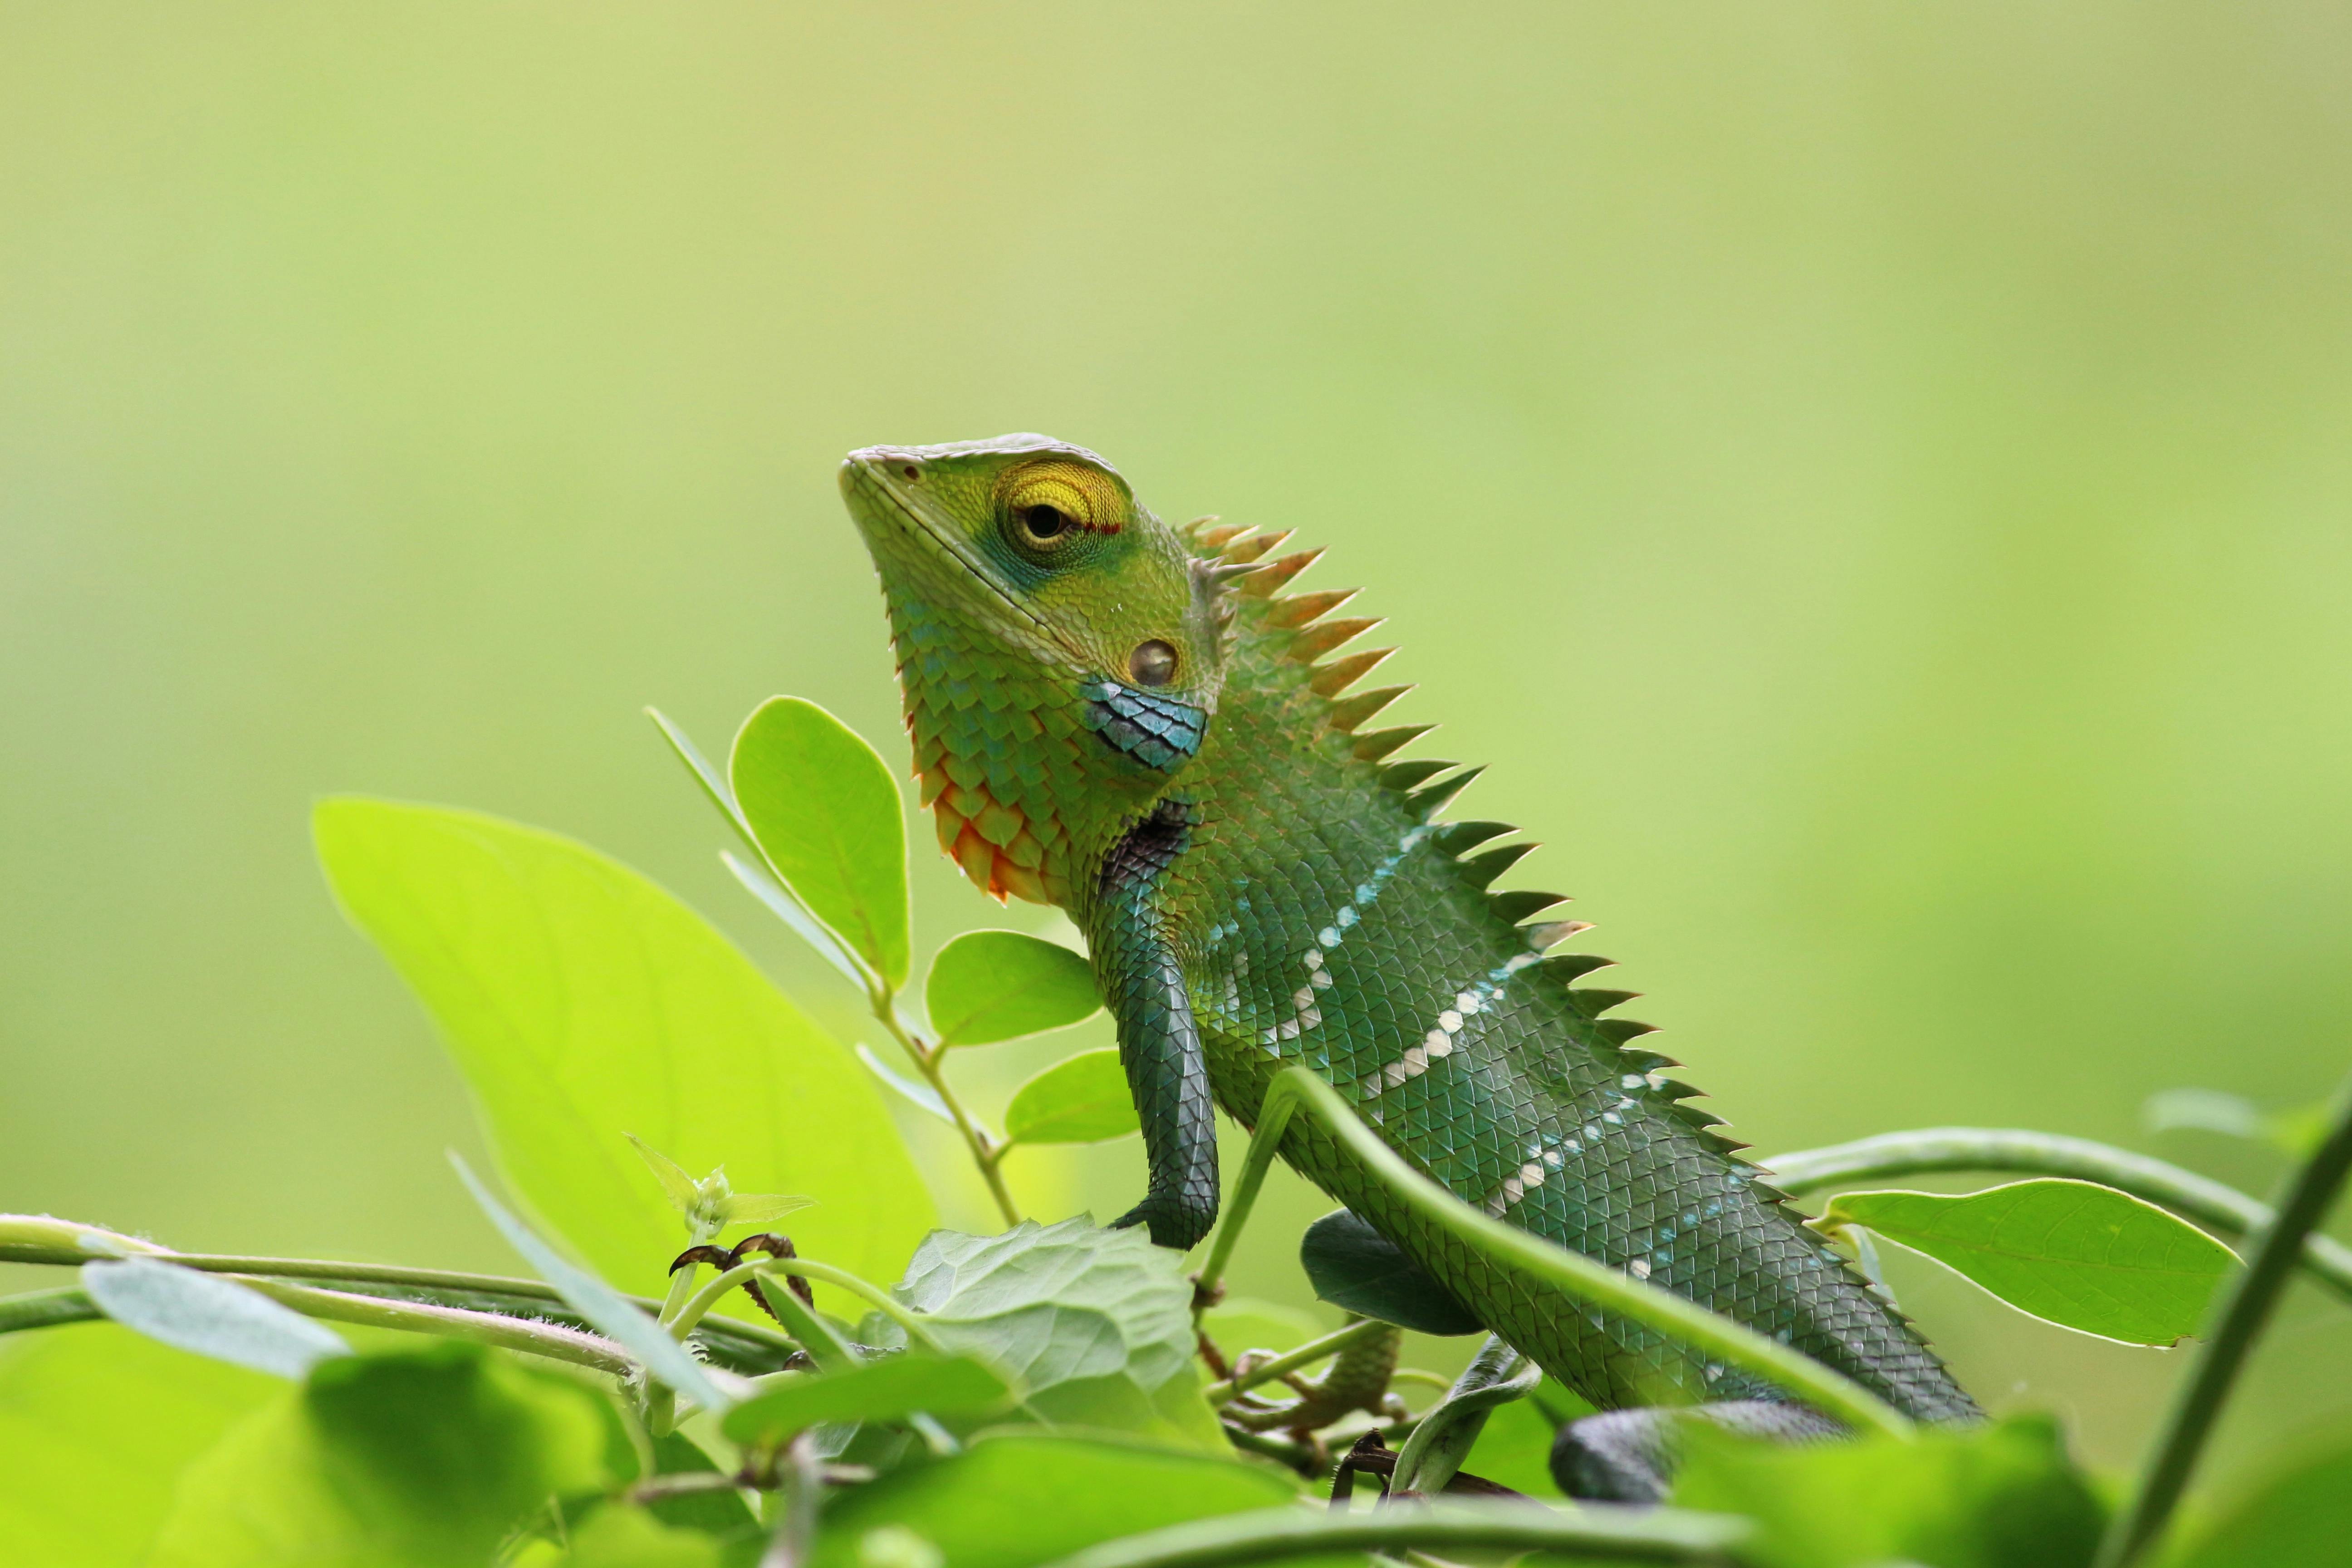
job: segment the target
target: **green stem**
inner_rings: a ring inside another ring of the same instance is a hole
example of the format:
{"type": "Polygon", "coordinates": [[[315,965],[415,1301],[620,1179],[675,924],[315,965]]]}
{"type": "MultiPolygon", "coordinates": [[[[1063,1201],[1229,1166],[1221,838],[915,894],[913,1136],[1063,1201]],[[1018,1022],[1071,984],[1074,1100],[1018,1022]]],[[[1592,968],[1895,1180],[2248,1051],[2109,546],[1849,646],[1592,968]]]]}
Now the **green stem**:
{"type": "MultiPolygon", "coordinates": [[[[2076,1177],[2116,1187],[2231,1237],[2264,1230],[2276,1217],[2272,1207],[2242,1192],[2167,1162],[2079,1138],[2013,1129],[1937,1128],[1883,1134],[1842,1144],[1780,1155],[1766,1162],[1770,1184],[1792,1194],[1911,1174],[1958,1172],[2000,1172],[2076,1177]]],[[[2315,1233],[2304,1240],[2300,1266],[2316,1280],[2347,1301],[2352,1301],[2352,1247],[2315,1233]]]]}
{"type": "Polygon", "coordinates": [[[1305,1068],[1294,1067],[1276,1076],[1265,1095],[1237,1190],[1255,1194],[1293,1111],[1302,1110],[1419,1217],[1507,1268],[1535,1278],[1578,1300],[1618,1314],[1740,1369],[1760,1375],[1822,1412],[1856,1428],[1907,1437],[1915,1430],[1909,1419],[1858,1384],[1817,1361],[1677,1295],[1485,1215],[1404,1162],[1359,1119],[1337,1089],[1305,1068]]]}
{"type": "Polygon", "coordinates": [[[581,1331],[499,1315],[415,1302],[397,1302],[296,1285],[259,1277],[227,1275],[259,1293],[313,1318],[467,1340],[486,1345],[540,1355],[625,1378],[637,1370],[637,1363],[614,1342],[581,1331]]]}
{"type": "Polygon", "coordinates": [[[1364,1319],[1327,1334],[1229,1379],[1212,1384],[1202,1393],[1212,1406],[1225,1405],[1249,1389],[1276,1380],[1350,1347],[1391,1331],[1393,1326],[1381,1320],[1364,1319]]]}
{"type": "Polygon", "coordinates": [[[2155,1454],[2128,1505],[2116,1519],[2101,1544],[2099,1568],[2124,1568],[2139,1560],[2158,1539],[2170,1519],[2232,1387],[2302,1255],[2305,1239],[2324,1220],[2352,1169],[2352,1079],[2338,1092],[2327,1135],[2292,1179],[2274,1222],[2252,1242],[2247,1265],[2219,1305],[2203,1352],[2175,1399],[2155,1454]]]}
{"type": "Polygon", "coordinates": [[[1444,1490],[1477,1439],[1490,1412],[1498,1405],[1524,1396],[1541,1380],[1542,1372],[1500,1338],[1490,1334],[1444,1400],[1424,1415],[1397,1457],[1390,1487],[1391,1496],[1402,1491],[1433,1494],[1444,1490]]]}
{"type": "Polygon", "coordinates": [[[763,1274],[798,1276],[833,1285],[861,1299],[894,1320],[934,1351],[940,1348],[921,1319],[877,1286],[839,1268],[809,1259],[758,1258],[749,1259],[720,1274],[694,1293],[669,1325],[672,1335],[683,1340],[729,1291],[763,1274]]]}
{"type": "Polygon", "coordinates": [[[944,1073],[945,1047],[927,1044],[898,1015],[892,994],[879,986],[868,994],[874,1016],[891,1034],[949,1111],[1007,1226],[1017,1226],[1023,1217],[1011,1194],[1001,1168],[1002,1155],[1010,1145],[994,1138],[964,1106],[949,1083],[944,1073]]]}
{"type": "Polygon", "coordinates": [[[1484,1547],[1605,1561],[1728,1565],[1736,1561],[1728,1550],[1750,1531],[1746,1520],[1663,1508],[1652,1510],[1558,1509],[1509,1501],[1483,1504],[1457,1502],[1381,1509],[1361,1514],[1273,1508],[1185,1523],[1098,1544],[1052,1563],[1049,1568],[1218,1568],[1324,1554],[1370,1551],[1393,1553],[1419,1548],[1484,1547]]]}

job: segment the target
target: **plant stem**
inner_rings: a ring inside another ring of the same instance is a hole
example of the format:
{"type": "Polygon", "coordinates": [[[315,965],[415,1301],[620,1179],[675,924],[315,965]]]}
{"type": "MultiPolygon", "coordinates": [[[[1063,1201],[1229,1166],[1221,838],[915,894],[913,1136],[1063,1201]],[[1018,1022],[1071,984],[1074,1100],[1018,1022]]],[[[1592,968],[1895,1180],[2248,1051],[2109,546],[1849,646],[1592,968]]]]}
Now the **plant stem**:
{"type": "Polygon", "coordinates": [[[1019,1225],[1023,1216],[1011,1195],[1001,1169],[1002,1155],[1010,1145],[998,1141],[972,1116],[949,1084],[943,1068],[948,1047],[926,1042],[921,1035],[908,1026],[898,1012],[892,993],[879,985],[868,994],[874,1016],[899,1045],[949,1111],[1007,1226],[1019,1225]]]}
{"type": "Polygon", "coordinates": [[[568,1362],[623,1378],[638,1370],[636,1362],[614,1342],[582,1331],[493,1314],[415,1302],[400,1302],[295,1285],[257,1276],[226,1275],[252,1289],[310,1317],[454,1338],[568,1362]]]}
{"type": "MultiPolygon", "coordinates": [[[[2012,1129],[1937,1128],[1883,1134],[1842,1144],[1783,1154],[1765,1162],[1771,1184],[1794,1194],[1895,1176],[1947,1172],[2009,1172],[2075,1177],[2101,1183],[2176,1212],[2195,1223],[2233,1237],[2263,1230],[2276,1218],[2272,1207],[2242,1192],[2167,1162],[2089,1141],[2063,1135],[2012,1129]]],[[[2352,1247],[2315,1233],[2303,1241],[2301,1267],[2336,1295],[2352,1302],[2352,1247]]]]}
{"type": "Polygon", "coordinates": [[[1481,1504],[1460,1502],[1386,1508],[1359,1514],[1275,1508],[1189,1522],[1105,1542],[1060,1560],[1049,1568],[1216,1568],[1322,1554],[1369,1551],[1389,1552],[1432,1547],[1488,1547],[1613,1562],[1729,1564],[1736,1561],[1728,1550],[1750,1531],[1746,1520],[1664,1508],[1650,1510],[1560,1509],[1513,1501],[1481,1504]]]}
{"type": "MultiPolygon", "coordinates": [[[[1818,1361],[1670,1291],[1486,1215],[1407,1163],[1360,1121],[1336,1089],[1302,1066],[1278,1073],[1265,1096],[1236,1192],[1255,1196],[1294,1112],[1301,1110],[1417,1215],[1496,1261],[1541,1280],[1579,1300],[1602,1308],[1784,1388],[1818,1410],[1855,1428],[1909,1437],[1916,1430],[1908,1418],[1858,1384],[1818,1361]]],[[[1221,1231],[1218,1247],[1230,1250],[1221,1231]]]]}
{"type": "Polygon", "coordinates": [[[2156,1452],[2127,1507],[2116,1517],[2103,1542],[2097,1562],[2101,1568],[2128,1568],[2154,1544],[2169,1521],[2232,1386],[2294,1268],[2305,1238],[2322,1223],[2352,1169],[2352,1079],[2347,1079],[2333,1108],[2329,1132],[2290,1182],[2273,1223],[2252,1243],[2248,1263],[2216,1310],[2206,1348],[2177,1394],[2156,1452]]]}
{"type": "Polygon", "coordinates": [[[1209,1385],[1202,1393],[1212,1406],[1225,1405],[1252,1387],[1276,1380],[1364,1341],[1377,1337],[1391,1331],[1392,1326],[1381,1320],[1364,1319],[1320,1337],[1245,1372],[1209,1385]]]}
{"type": "Polygon", "coordinates": [[[833,1285],[857,1297],[885,1313],[932,1348],[939,1348],[921,1319],[879,1288],[845,1270],[811,1259],[759,1258],[748,1260],[719,1275],[693,1294],[668,1326],[675,1337],[684,1339],[728,1291],[762,1274],[797,1276],[833,1285]]]}

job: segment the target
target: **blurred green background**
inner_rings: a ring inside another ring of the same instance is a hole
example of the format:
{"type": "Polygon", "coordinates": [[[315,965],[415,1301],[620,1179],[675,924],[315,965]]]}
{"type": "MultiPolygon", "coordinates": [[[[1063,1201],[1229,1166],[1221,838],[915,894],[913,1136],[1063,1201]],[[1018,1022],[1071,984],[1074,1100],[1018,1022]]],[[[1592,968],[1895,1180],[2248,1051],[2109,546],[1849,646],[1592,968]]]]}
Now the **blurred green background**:
{"type": "MultiPolygon", "coordinates": [[[[2198,1083],[2290,1105],[2322,1095],[2347,1061],[2352,899],[2352,14],[2333,5],[1119,6],[127,5],[0,5],[0,1208],[57,1211],[193,1247],[513,1267],[440,1158],[480,1147],[461,1088],[410,997],[331,908],[307,844],[308,803],[337,789],[468,805],[572,833],[650,871],[732,931],[807,1005],[856,1038],[851,999],[724,879],[719,826],[637,710],[658,702],[713,749],[771,691],[818,699],[902,758],[878,597],[831,478],[845,448],[1042,429],[1108,453],[1158,510],[1297,528],[1389,623],[1446,754],[1494,763],[1474,803],[1549,840],[1537,877],[1563,887],[1740,1133],[1769,1152],[1916,1123],[2016,1123],[2127,1142],[2263,1189],[2276,1162],[2215,1137],[2141,1130],[2147,1093],[2198,1083]]],[[[1906,1303],[1990,1404],[2057,1408],[2104,1464],[2135,1453],[2179,1362],[2028,1323],[1922,1263],[1897,1274],[1906,1303]]],[[[2234,1461],[2343,1409],[2352,1319],[2308,1296],[2294,1300],[2226,1436],[2234,1461]]],[[[1140,1185],[1136,1145],[1013,1157],[1040,1212],[1116,1211],[1140,1185]]],[[[918,940],[1044,913],[999,914],[932,858],[918,823],[918,940]]],[[[1292,1187],[1243,1262],[1243,1289],[1300,1295],[1283,1230],[1326,1205],[1292,1187]]],[[[1100,1026],[965,1064],[985,1103],[1100,1026]]],[[[939,1149],[950,1215],[982,1218],[939,1149]]]]}

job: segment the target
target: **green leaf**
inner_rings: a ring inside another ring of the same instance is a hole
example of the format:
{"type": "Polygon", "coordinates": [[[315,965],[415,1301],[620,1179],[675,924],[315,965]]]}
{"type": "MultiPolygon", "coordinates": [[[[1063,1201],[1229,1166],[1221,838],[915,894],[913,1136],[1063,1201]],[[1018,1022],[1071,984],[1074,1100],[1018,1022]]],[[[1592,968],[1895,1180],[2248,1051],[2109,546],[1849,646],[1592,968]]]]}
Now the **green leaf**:
{"type": "Polygon", "coordinates": [[[701,1198],[699,1184],[683,1167],[640,1139],[634,1132],[625,1132],[625,1136],[660,1184],[667,1197],[681,1215],[691,1215],[701,1198]]]}
{"type": "Polygon", "coordinates": [[[1041,1071],[1017,1089],[1005,1113],[1005,1131],[1009,1142],[1037,1144],[1094,1142],[1139,1131],[1140,1124],[1124,1069],[1115,1047],[1078,1053],[1041,1071]]]}
{"type": "Polygon", "coordinates": [[[1932,1257],[2023,1312],[2083,1332],[2131,1343],[2168,1346],[2198,1331],[2217,1282],[2237,1259],[2226,1246],[2162,1209],[2103,1184],[2043,1177],[1958,1196],[1898,1191],[1851,1193],[1834,1199],[1818,1225],[1825,1231],[1853,1224],[1932,1257]]]}
{"type": "Polygon", "coordinates": [[[281,1378],[300,1379],[320,1360],[352,1353],[349,1344],[333,1331],[235,1281],[145,1258],[84,1264],[79,1271],[82,1286],[108,1318],[167,1345],[281,1378]]]}
{"type": "Polygon", "coordinates": [[[653,1318],[594,1275],[564,1258],[494,1198],[463,1161],[452,1152],[450,1160],[473,1198],[508,1241],[563,1299],[599,1331],[635,1357],[654,1377],[708,1410],[723,1410],[732,1403],[697,1360],[653,1318]]]}
{"type": "Polygon", "coordinates": [[[1530,1399],[1517,1399],[1497,1405],[1489,1415],[1460,1469],[1530,1496],[1551,1498],[1561,1495],[1549,1468],[1549,1457],[1559,1427],[1544,1409],[1530,1399]]]}
{"type": "Polygon", "coordinates": [[[719,1200],[716,1208],[724,1226],[768,1225],[815,1205],[817,1200],[804,1196],[771,1194],[740,1194],[719,1200]]]}
{"type": "Polygon", "coordinates": [[[669,1527],[648,1510],[610,1504],[597,1509],[571,1533],[568,1550],[546,1559],[548,1568],[721,1568],[728,1561],[727,1546],[719,1539],[695,1530],[669,1527]]]}
{"type": "Polygon", "coordinates": [[[2312,1449],[2269,1473],[2175,1558],[2167,1559],[2171,1568],[2290,1568],[2341,1563],[2352,1533],[2352,1442],[2339,1436],[2336,1445],[2312,1449]]]}
{"type": "Polygon", "coordinates": [[[1749,1515],[1759,1533],[1741,1546],[1741,1561],[1763,1568],[1853,1568],[1907,1561],[1935,1568],[2086,1568],[2103,1526],[2102,1509],[2084,1478],[2067,1460],[2054,1428],[2042,1417],[2021,1417],[1976,1430],[1929,1429],[1911,1442],[1885,1437],[1790,1447],[1738,1439],[1697,1421],[1684,1426],[1684,1459],[1672,1499],[1678,1507],[1749,1515]]]}
{"type": "Polygon", "coordinates": [[[1094,1543],[1182,1521],[1291,1503],[1299,1496],[1296,1485],[1268,1468],[1073,1436],[1005,1431],[987,1437],[959,1457],[903,1469],[837,1496],[825,1510],[812,1568],[862,1568],[868,1556],[904,1562],[905,1552],[861,1551],[868,1535],[893,1527],[909,1531],[936,1547],[953,1568],[1023,1568],[1053,1562],[1094,1543]]]}
{"type": "Polygon", "coordinates": [[[940,1094],[928,1084],[907,1077],[878,1058],[866,1044],[859,1042],[855,1047],[856,1056],[877,1079],[917,1107],[944,1121],[953,1124],[955,1118],[940,1094]]]}
{"type": "Polygon", "coordinates": [[[315,1368],[309,1384],[251,1415],[183,1476],[175,1505],[159,1531],[148,1568],[479,1568],[510,1532],[543,1513],[552,1498],[601,1491],[613,1483],[610,1408],[595,1390],[558,1373],[538,1372],[463,1343],[445,1342],[410,1352],[331,1359],[315,1368]]]}
{"type": "Polygon", "coordinates": [[[1247,1297],[1229,1296],[1202,1313],[1202,1327],[1230,1359],[1246,1350],[1255,1349],[1283,1352],[1298,1347],[1329,1331],[1306,1311],[1282,1304],[1247,1297]]]}
{"type": "Polygon", "coordinates": [[[720,851],[720,861],[740,884],[862,992],[871,992],[876,982],[870,970],[836,935],[813,914],[761,863],[747,861],[728,851],[720,851]]]}
{"type": "Polygon", "coordinates": [[[1350,1311],[1432,1335],[1456,1336],[1482,1331],[1484,1325],[1437,1279],[1360,1217],[1344,1208],[1324,1215],[1310,1226],[1301,1240],[1300,1261],[1317,1297],[1350,1311]]]}
{"type": "MultiPolygon", "coordinates": [[[[730,1543],[760,1532],[760,1527],[740,1491],[732,1488],[676,1494],[647,1505],[646,1510],[665,1525],[708,1531],[730,1543]]],[[[674,1431],[653,1440],[656,1475],[715,1474],[718,1468],[708,1454],[684,1435],[674,1431]]]]}
{"type": "Polygon", "coordinates": [[[571,1239],[602,1276],[635,1293],[661,1295],[678,1240],[676,1213],[624,1140],[625,1129],[640,1134],[689,1170],[725,1166],[750,1190],[825,1194],[793,1235],[802,1251],[869,1278],[891,1278],[935,1219],[929,1197],[875,1089],[844,1049],[814,1026],[732,945],[667,893],[631,870],[568,839],[470,813],[338,798],[318,807],[314,832],[340,902],[424,999],[481,1107],[508,1184],[545,1229],[571,1239]]]}
{"type": "Polygon", "coordinates": [[[943,1047],[987,1044],[1069,1026],[1090,1016],[1103,1005],[1087,958],[1060,945],[1012,931],[984,930],[961,934],[941,949],[932,963],[925,985],[926,1009],[943,1047]]]}
{"type": "Polygon", "coordinates": [[[111,1324],[91,1323],[17,1335],[0,1344],[0,1563],[57,1568],[135,1568],[170,1508],[178,1477],[247,1414],[286,1394],[280,1380],[178,1351],[111,1324]]]}
{"type": "Polygon", "coordinates": [[[745,722],[735,742],[728,773],[737,804],[771,865],[800,902],[850,945],[894,990],[904,985],[909,970],[908,859],[900,795],[887,765],[871,745],[821,707],[801,699],[778,696],[762,704],[745,722]]]}
{"type": "Polygon", "coordinates": [[[910,1353],[875,1360],[843,1372],[795,1377],[773,1385],[728,1413],[721,1428],[730,1439],[744,1444],[773,1440],[820,1425],[869,1421],[898,1421],[918,1411],[943,1416],[978,1414],[1003,1406],[1011,1393],[1004,1381],[982,1362],[964,1356],[943,1358],[910,1353]]]}
{"type": "Polygon", "coordinates": [[[1192,1367],[1192,1288],[1178,1254],[1153,1247],[1140,1228],[1106,1230],[1078,1217],[1045,1227],[1030,1220],[1000,1236],[982,1237],[940,1230],[926,1239],[895,1295],[924,1317],[931,1333],[949,1352],[972,1354],[1018,1379],[1030,1411],[1049,1421],[1150,1434],[1170,1441],[1223,1450],[1224,1439],[1202,1397],[1192,1367]]]}

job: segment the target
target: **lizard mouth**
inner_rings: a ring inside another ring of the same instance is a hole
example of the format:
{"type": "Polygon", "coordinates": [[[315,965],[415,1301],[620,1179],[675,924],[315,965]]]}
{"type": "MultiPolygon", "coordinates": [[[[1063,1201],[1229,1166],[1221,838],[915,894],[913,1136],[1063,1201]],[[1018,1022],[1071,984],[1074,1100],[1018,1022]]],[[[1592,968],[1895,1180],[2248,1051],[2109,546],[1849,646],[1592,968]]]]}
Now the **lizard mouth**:
{"type": "Polygon", "coordinates": [[[852,469],[869,510],[887,509],[898,528],[958,567],[988,592],[1022,630],[1082,665],[1084,659],[1053,626],[1012,595],[983,565],[965,542],[950,530],[936,523],[905,495],[874,458],[854,458],[852,469]]]}

